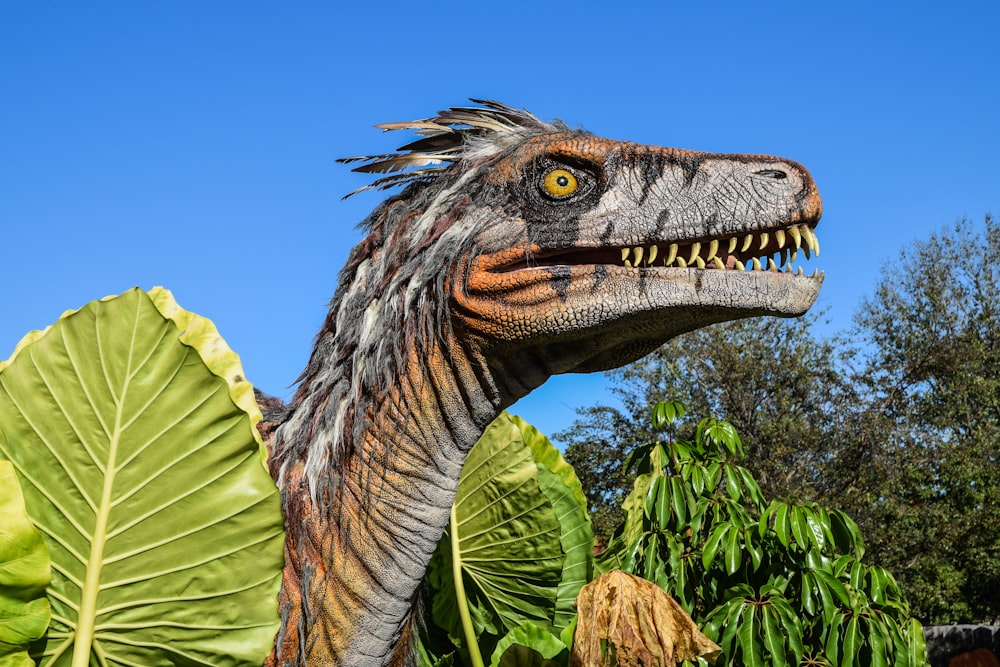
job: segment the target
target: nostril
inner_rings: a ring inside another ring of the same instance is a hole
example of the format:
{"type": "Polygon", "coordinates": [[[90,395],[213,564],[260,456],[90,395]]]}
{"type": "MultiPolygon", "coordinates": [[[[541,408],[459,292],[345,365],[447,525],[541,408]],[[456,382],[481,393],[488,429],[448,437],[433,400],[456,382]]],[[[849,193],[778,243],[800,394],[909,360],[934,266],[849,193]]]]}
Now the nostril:
{"type": "Polygon", "coordinates": [[[787,173],[784,171],[776,169],[767,169],[754,172],[754,175],[775,180],[783,180],[788,177],[787,173]]]}

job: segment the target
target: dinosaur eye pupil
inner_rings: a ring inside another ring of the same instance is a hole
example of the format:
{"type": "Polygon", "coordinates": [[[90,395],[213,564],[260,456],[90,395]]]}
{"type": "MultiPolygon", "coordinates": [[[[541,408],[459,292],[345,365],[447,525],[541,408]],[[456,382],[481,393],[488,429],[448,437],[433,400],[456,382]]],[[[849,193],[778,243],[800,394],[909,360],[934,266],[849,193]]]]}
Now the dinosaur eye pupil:
{"type": "Polygon", "coordinates": [[[544,177],[542,185],[545,193],[551,197],[559,199],[567,197],[574,193],[579,188],[579,183],[575,175],[567,169],[560,168],[556,168],[547,172],[544,177]]]}

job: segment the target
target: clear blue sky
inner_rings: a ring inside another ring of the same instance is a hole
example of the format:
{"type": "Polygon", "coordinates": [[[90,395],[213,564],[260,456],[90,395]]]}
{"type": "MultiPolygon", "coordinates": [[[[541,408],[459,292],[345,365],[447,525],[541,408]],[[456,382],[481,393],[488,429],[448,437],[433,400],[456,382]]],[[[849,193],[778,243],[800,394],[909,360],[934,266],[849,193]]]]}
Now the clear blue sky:
{"type": "MultiPolygon", "coordinates": [[[[810,168],[825,199],[821,258],[809,264],[827,271],[821,300],[836,330],[847,328],[860,297],[869,293],[884,261],[900,271],[921,270],[899,254],[901,247],[964,216],[1000,213],[1000,3],[722,2],[286,2],[9,2],[0,3],[0,354],[5,359],[25,332],[51,324],[65,310],[136,285],[170,287],[182,306],[214,320],[257,386],[284,397],[304,364],[347,251],[359,238],[354,226],[379,201],[379,194],[340,198],[367,181],[333,159],[394,148],[406,138],[370,129],[377,122],[414,119],[473,97],[492,98],[614,138],[710,151],[768,153],[795,159],[810,168]]],[[[606,386],[601,376],[556,378],[515,408],[548,434],[569,425],[576,407],[601,401],[606,386]]]]}

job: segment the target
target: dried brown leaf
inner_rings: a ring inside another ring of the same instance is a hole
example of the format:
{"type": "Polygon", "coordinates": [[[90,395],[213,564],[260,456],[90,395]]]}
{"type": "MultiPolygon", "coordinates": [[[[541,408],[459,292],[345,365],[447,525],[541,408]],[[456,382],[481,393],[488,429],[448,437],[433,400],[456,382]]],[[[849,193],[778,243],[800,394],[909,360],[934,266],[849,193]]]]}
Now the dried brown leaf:
{"type": "Polygon", "coordinates": [[[700,656],[713,663],[720,652],[720,647],[703,635],[683,608],[656,584],[620,571],[612,571],[585,585],[578,596],[579,621],[575,632],[570,667],[670,667],[685,660],[694,660],[700,656]]]}

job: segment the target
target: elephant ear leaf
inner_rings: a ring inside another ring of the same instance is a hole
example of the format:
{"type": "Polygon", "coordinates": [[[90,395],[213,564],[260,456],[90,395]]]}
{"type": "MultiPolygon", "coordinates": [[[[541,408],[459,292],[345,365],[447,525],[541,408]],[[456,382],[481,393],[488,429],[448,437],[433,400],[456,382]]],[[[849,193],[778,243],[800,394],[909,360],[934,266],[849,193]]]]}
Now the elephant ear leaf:
{"type": "MultiPolygon", "coordinates": [[[[546,633],[564,628],[574,617],[573,603],[580,588],[590,577],[592,566],[592,535],[581,485],[559,453],[536,429],[504,412],[485,431],[466,459],[453,507],[451,523],[430,564],[428,576],[432,593],[432,616],[436,626],[444,630],[453,643],[470,652],[472,665],[483,662],[479,649],[488,649],[510,631],[528,623],[546,633]]],[[[428,637],[436,655],[452,650],[438,639],[428,637]]]]}
{"type": "Polygon", "coordinates": [[[582,586],[589,582],[593,575],[593,556],[594,538],[585,495],[581,484],[572,467],[542,433],[518,416],[513,415],[508,417],[520,433],[524,443],[531,449],[538,468],[538,479],[540,488],[556,512],[560,527],[560,539],[565,556],[556,602],[556,611],[552,625],[558,629],[565,628],[576,616],[576,600],[582,586]]]}
{"type": "Polygon", "coordinates": [[[529,620],[544,623],[552,622],[565,556],[561,547],[558,517],[544,493],[539,489],[538,466],[515,424],[505,412],[488,427],[467,458],[459,484],[452,512],[452,521],[430,565],[430,579],[436,591],[432,608],[434,621],[456,640],[469,639],[472,624],[475,634],[488,633],[497,637],[529,620]]]}
{"type": "Polygon", "coordinates": [[[168,291],[157,288],[148,294],[137,289],[66,314],[49,329],[27,335],[8,362],[0,362],[0,458],[11,461],[23,488],[28,515],[44,536],[52,558],[52,619],[45,641],[31,651],[44,665],[260,665],[269,651],[279,624],[276,599],[283,561],[283,526],[277,490],[262,464],[263,446],[254,426],[260,415],[238,361],[209,321],[180,309],[168,291]]]}
{"type": "Polygon", "coordinates": [[[41,535],[35,530],[27,516],[20,487],[10,461],[0,461],[0,664],[11,667],[34,666],[27,652],[27,645],[43,636],[49,622],[50,610],[45,590],[50,580],[49,556],[41,535]]]}

